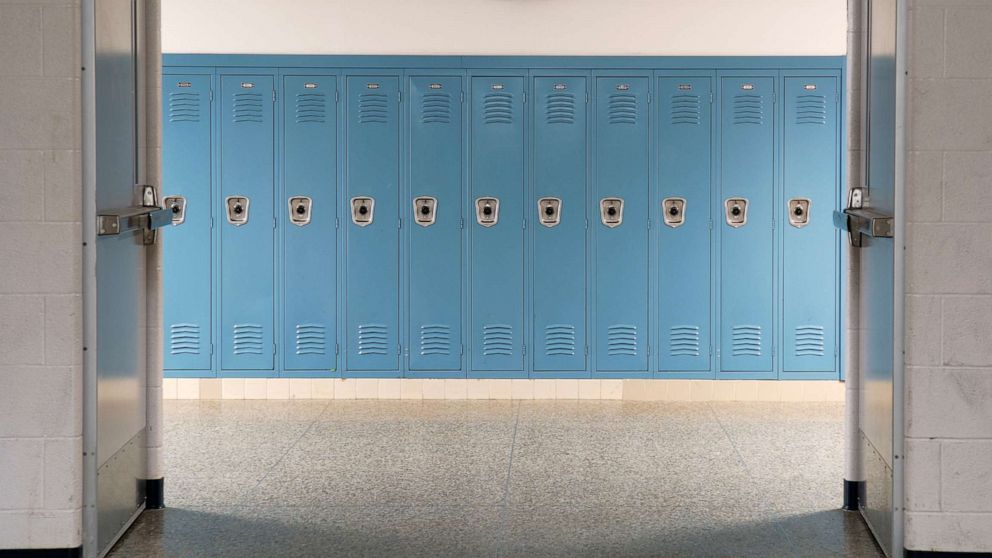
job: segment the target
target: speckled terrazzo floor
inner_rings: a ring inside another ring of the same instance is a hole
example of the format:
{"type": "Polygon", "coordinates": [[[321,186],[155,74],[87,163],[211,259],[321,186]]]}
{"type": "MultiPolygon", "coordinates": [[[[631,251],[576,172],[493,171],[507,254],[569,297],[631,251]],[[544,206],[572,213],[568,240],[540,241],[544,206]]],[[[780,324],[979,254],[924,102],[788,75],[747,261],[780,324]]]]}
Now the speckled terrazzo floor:
{"type": "Polygon", "coordinates": [[[843,462],[841,404],[821,403],[660,403],[613,401],[165,401],[166,510],[145,512],[111,554],[110,558],[418,556],[581,557],[881,557],[858,516],[840,511],[843,462]]]}

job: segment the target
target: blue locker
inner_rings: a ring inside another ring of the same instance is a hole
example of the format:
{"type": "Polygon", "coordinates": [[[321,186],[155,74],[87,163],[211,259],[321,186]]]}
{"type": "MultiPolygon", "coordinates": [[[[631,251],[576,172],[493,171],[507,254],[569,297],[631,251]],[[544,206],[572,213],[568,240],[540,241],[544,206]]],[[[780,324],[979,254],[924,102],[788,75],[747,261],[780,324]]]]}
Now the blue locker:
{"type": "Polygon", "coordinates": [[[470,167],[471,191],[468,214],[470,233],[471,370],[476,371],[520,372],[524,370],[524,229],[524,78],[510,76],[488,77],[472,77],[471,95],[472,117],[471,122],[470,167]]]}
{"type": "Polygon", "coordinates": [[[711,329],[711,183],[712,78],[707,76],[673,76],[660,78],[658,85],[659,140],[658,145],[660,206],[658,267],[659,287],[660,369],[664,372],[706,372],[710,370],[711,329]]]}
{"type": "Polygon", "coordinates": [[[461,371],[462,336],[461,331],[462,301],[462,124],[462,78],[458,76],[417,76],[409,78],[410,120],[410,199],[401,210],[410,212],[409,292],[410,370],[461,371]]]}
{"type": "Polygon", "coordinates": [[[398,333],[399,245],[398,185],[399,177],[399,80],[396,76],[372,75],[351,75],[347,80],[346,183],[348,220],[346,224],[346,287],[347,367],[349,371],[398,371],[400,350],[398,333]]]}
{"type": "Polygon", "coordinates": [[[283,354],[285,370],[334,370],[336,366],[336,309],[337,231],[335,225],[337,213],[337,144],[336,77],[332,75],[283,76],[283,139],[282,152],[283,198],[277,205],[283,232],[283,354]]]}
{"type": "Polygon", "coordinates": [[[526,209],[534,215],[532,229],[533,247],[533,359],[535,371],[586,371],[586,210],[588,203],[586,193],[587,129],[586,78],[579,76],[534,77],[533,164],[534,198],[526,209]]]}
{"type": "Polygon", "coordinates": [[[765,75],[721,76],[721,260],[720,300],[721,316],[721,372],[746,373],[753,378],[773,371],[773,253],[774,249],[773,212],[775,163],[775,78],[765,75]]]}
{"type": "Polygon", "coordinates": [[[165,340],[164,368],[174,370],[211,370],[211,310],[212,300],[211,277],[212,260],[211,193],[211,101],[212,75],[166,74],[163,78],[163,151],[163,196],[183,198],[176,203],[183,203],[184,223],[167,231],[167,248],[163,254],[163,279],[166,304],[163,308],[165,340]]]}
{"type": "Polygon", "coordinates": [[[274,194],[274,81],[272,75],[222,75],[221,80],[220,149],[219,161],[220,197],[216,219],[221,228],[220,241],[221,306],[220,316],[222,348],[221,365],[222,370],[272,370],[274,363],[274,342],[273,338],[274,228],[273,202],[274,194]]]}
{"type": "Polygon", "coordinates": [[[808,77],[792,76],[784,78],[785,114],[783,148],[783,184],[785,203],[780,205],[783,240],[783,299],[784,373],[835,373],[837,285],[837,234],[832,221],[839,185],[838,140],[838,78],[833,76],[808,77]]]}
{"type": "Polygon", "coordinates": [[[596,317],[596,369],[602,372],[646,372],[648,368],[649,343],[648,328],[648,220],[650,216],[649,174],[650,160],[649,109],[650,80],[646,77],[601,77],[596,77],[596,95],[595,210],[593,214],[595,231],[596,317]]]}

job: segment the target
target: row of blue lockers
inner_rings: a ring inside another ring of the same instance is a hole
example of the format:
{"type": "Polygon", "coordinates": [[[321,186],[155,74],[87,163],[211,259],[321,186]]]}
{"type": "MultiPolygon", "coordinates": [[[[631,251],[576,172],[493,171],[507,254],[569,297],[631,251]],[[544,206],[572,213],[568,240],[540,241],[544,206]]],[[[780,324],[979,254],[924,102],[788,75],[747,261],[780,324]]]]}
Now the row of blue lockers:
{"type": "Polygon", "coordinates": [[[842,70],[833,59],[793,69],[714,69],[647,70],[596,68],[429,68],[357,68],[210,66],[208,56],[197,66],[165,66],[163,81],[163,190],[176,216],[165,237],[165,367],[168,376],[527,377],[630,377],[838,379],[840,234],[832,225],[841,183],[842,70]]]}

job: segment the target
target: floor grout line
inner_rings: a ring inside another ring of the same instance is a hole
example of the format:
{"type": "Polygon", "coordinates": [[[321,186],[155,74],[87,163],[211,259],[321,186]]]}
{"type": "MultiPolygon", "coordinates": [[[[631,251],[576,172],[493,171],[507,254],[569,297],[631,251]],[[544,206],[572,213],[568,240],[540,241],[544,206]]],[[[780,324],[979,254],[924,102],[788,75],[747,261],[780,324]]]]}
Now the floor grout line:
{"type": "Polygon", "coordinates": [[[513,433],[512,435],[508,466],[498,522],[500,527],[500,532],[495,555],[499,558],[501,554],[502,546],[507,543],[508,533],[508,511],[509,495],[513,461],[514,454],[520,417],[521,401],[517,401],[513,433]]]}

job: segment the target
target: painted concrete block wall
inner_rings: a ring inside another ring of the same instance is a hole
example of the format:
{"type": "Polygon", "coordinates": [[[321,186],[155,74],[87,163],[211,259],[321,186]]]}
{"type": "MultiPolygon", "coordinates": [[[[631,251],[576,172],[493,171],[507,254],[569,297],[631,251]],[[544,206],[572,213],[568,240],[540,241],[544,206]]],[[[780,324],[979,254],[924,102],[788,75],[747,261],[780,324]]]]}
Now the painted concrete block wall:
{"type": "Polygon", "coordinates": [[[844,55],[846,47],[847,0],[652,0],[453,0],[356,2],[352,0],[293,0],[291,10],[282,0],[165,0],[162,7],[163,51],[176,53],[346,54],[571,55],[844,55]]]}
{"type": "Polygon", "coordinates": [[[987,100],[992,84],[992,51],[988,30],[992,29],[992,3],[980,0],[915,0],[910,3],[908,123],[906,275],[907,484],[906,547],[914,550],[992,552],[992,195],[992,107],[987,100]]]}
{"type": "Polygon", "coordinates": [[[75,547],[81,543],[81,398],[81,248],[80,207],[81,203],[79,105],[79,6],[75,0],[49,1],[0,1],[0,203],[0,548],[75,547]]]}

